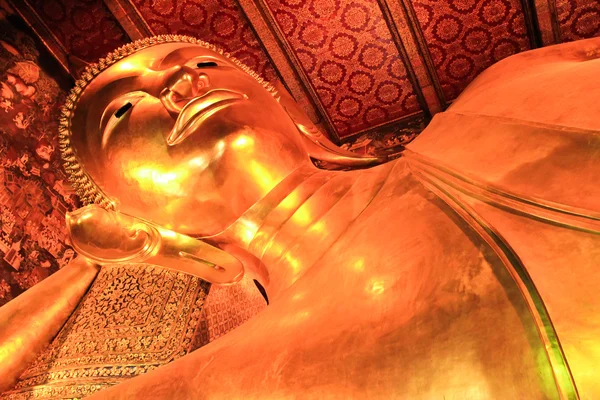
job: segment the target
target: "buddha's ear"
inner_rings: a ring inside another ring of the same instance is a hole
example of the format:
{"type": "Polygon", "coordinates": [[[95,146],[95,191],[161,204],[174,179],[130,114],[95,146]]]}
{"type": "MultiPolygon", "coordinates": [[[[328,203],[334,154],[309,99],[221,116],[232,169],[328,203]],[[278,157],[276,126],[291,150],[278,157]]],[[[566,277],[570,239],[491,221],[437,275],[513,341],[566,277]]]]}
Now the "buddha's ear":
{"type": "Polygon", "coordinates": [[[278,100],[296,126],[303,138],[310,157],[319,163],[321,167],[329,169],[338,169],[363,168],[383,163],[387,161],[387,157],[383,156],[379,157],[375,156],[360,155],[341,148],[328,139],[309,118],[295,101],[286,89],[279,81],[273,84],[278,92],[278,100]]]}
{"type": "Polygon", "coordinates": [[[149,263],[196,276],[206,281],[216,284],[231,284],[240,280],[244,274],[243,264],[232,255],[202,240],[192,238],[167,229],[148,221],[115,211],[108,210],[96,205],[90,205],[66,214],[66,219],[70,240],[77,253],[101,265],[120,263],[149,263]]]}

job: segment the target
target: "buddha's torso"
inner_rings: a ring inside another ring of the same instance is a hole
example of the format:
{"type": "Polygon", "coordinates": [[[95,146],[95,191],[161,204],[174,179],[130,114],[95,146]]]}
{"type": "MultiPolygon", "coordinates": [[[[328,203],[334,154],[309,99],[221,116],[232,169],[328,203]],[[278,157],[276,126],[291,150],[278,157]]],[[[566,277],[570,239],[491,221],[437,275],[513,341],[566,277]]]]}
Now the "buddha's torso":
{"type": "MultiPolygon", "coordinates": [[[[418,155],[408,152],[407,156],[375,168],[348,172],[309,172],[295,190],[268,215],[249,247],[269,268],[271,305],[256,317],[223,338],[166,367],[159,373],[136,379],[108,394],[118,397],[148,394],[168,398],[174,389],[185,398],[285,398],[300,393],[310,398],[344,398],[359,392],[367,398],[554,398],[573,395],[574,389],[565,361],[575,354],[578,385],[593,393],[596,384],[585,377],[585,368],[598,358],[594,353],[581,356],[578,343],[582,334],[591,337],[597,330],[593,323],[563,332],[566,355],[561,352],[552,325],[542,323],[548,315],[544,306],[547,282],[542,282],[540,293],[530,284],[538,277],[543,259],[522,248],[542,250],[557,248],[556,240],[569,237],[573,241],[566,253],[589,260],[584,269],[598,260],[600,253],[584,254],[586,248],[599,248],[598,236],[539,222],[493,206],[437,181],[436,175],[425,169],[418,155]],[[490,217],[505,222],[488,226],[490,217]],[[520,243],[529,234],[531,243],[520,243]]],[[[557,309],[561,323],[566,305],[553,299],[550,310],[557,309]]],[[[553,286],[570,281],[555,272],[553,286]]]]}

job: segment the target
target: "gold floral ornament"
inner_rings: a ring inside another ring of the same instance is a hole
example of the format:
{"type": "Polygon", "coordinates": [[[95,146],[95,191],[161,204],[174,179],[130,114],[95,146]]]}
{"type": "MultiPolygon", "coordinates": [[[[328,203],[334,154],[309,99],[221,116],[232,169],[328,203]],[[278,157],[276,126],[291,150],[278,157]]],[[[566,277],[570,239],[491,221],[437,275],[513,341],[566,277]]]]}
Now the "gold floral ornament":
{"type": "Polygon", "coordinates": [[[30,61],[22,61],[16,63],[14,67],[9,71],[18,75],[25,83],[30,84],[34,83],[38,81],[40,77],[40,68],[34,63],[30,61]]]}

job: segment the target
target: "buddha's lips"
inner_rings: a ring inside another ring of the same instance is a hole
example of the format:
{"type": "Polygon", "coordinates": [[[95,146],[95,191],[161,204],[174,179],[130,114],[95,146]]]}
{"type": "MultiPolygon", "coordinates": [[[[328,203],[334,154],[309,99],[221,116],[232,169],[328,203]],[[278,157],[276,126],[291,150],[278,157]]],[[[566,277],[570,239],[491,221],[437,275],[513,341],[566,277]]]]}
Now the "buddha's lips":
{"type": "Polygon", "coordinates": [[[247,99],[247,95],[225,89],[214,89],[199,97],[194,98],[187,103],[181,110],[173,128],[167,138],[167,144],[171,146],[181,143],[187,137],[200,127],[203,122],[216,112],[236,102],[247,99]]]}

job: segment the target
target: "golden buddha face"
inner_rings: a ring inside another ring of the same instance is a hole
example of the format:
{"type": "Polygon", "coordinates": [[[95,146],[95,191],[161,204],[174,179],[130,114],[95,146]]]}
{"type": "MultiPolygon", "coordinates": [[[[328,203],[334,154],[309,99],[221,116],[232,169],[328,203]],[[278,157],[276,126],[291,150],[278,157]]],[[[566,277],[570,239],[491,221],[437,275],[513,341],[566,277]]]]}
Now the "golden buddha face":
{"type": "Polygon", "coordinates": [[[227,227],[292,171],[307,160],[308,156],[297,128],[268,87],[223,55],[199,44],[189,43],[162,43],[140,50],[122,59],[100,72],[84,89],[76,103],[71,125],[71,144],[82,167],[123,212],[150,220],[175,231],[194,236],[214,235],[227,227]]]}

